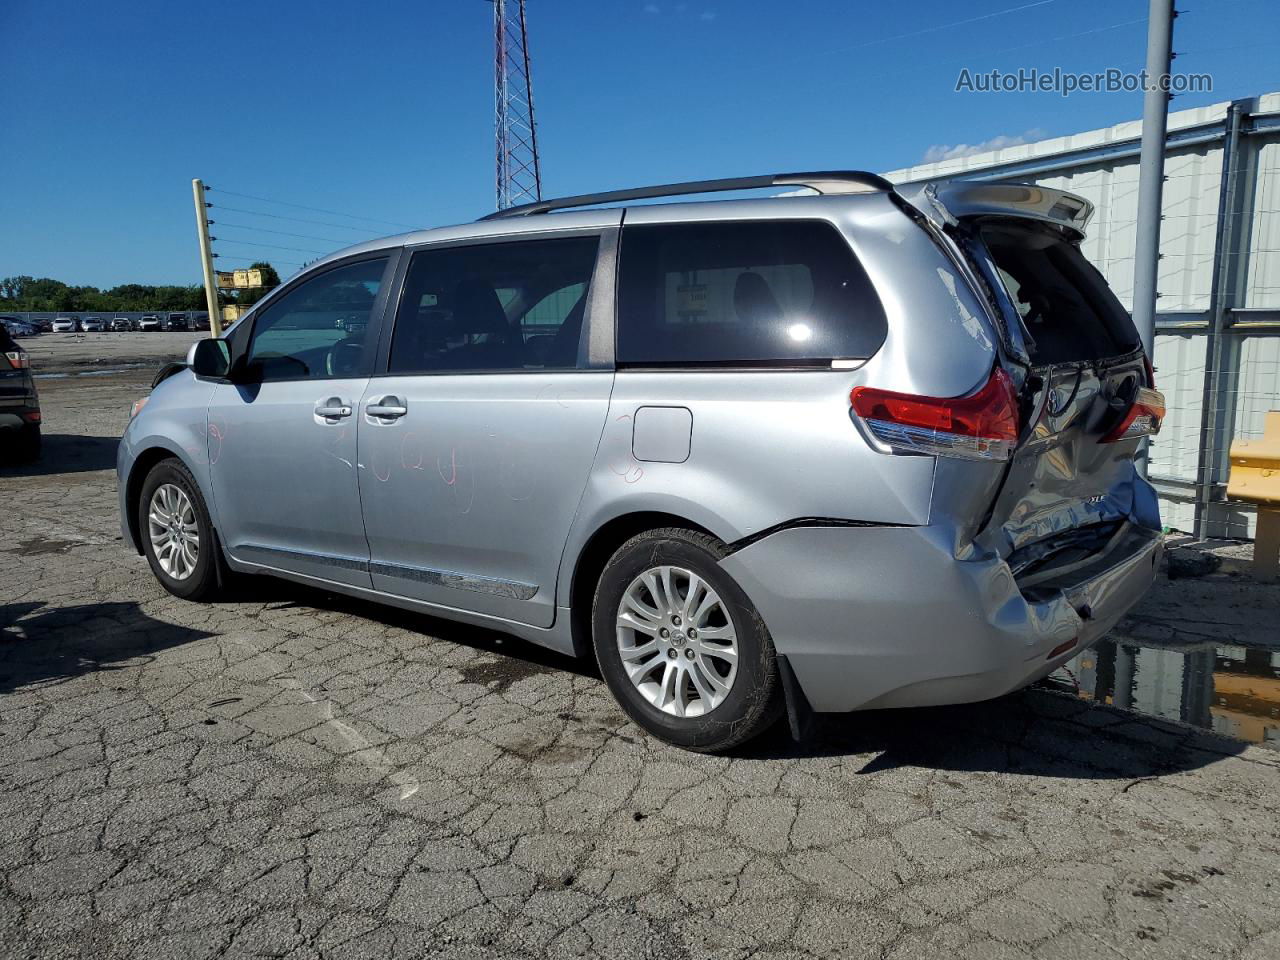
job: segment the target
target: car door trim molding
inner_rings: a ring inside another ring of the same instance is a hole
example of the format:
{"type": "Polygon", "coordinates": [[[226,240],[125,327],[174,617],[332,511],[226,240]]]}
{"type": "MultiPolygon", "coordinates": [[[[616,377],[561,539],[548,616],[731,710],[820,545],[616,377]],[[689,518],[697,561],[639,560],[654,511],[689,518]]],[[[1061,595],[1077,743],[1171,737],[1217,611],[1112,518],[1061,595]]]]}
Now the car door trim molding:
{"type": "MultiPolygon", "coordinates": [[[[336,568],[368,573],[369,562],[362,558],[283,548],[250,543],[238,545],[236,553],[262,554],[277,558],[299,560],[336,568]]],[[[247,557],[240,557],[248,562],[255,562],[247,557]]]]}
{"type": "Polygon", "coordinates": [[[531,600],[539,590],[538,585],[453,571],[374,561],[369,564],[369,572],[374,575],[380,575],[432,585],[452,588],[522,600],[531,600]]]}
{"type": "MultiPolygon", "coordinates": [[[[539,590],[538,585],[453,571],[374,561],[351,557],[252,544],[244,544],[239,547],[237,552],[269,555],[273,557],[301,560],[318,564],[417,582],[522,600],[532,599],[539,590]]],[[[241,557],[248,562],[254,562],[247,557],[241,557]]]]}

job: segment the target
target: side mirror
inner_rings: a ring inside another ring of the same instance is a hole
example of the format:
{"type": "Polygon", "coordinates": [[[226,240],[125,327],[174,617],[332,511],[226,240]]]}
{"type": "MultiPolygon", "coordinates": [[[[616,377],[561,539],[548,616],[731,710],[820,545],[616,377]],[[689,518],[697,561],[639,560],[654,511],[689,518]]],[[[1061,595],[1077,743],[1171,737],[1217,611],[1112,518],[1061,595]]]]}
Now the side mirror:
{"type": "Polygon", "coordinates": [[[227,377],[231,363],[229,346],[224,340],[205,338],[198,341],[190,348],[187,359],[188,366],[198,378],[223,379],[227,377]]]}

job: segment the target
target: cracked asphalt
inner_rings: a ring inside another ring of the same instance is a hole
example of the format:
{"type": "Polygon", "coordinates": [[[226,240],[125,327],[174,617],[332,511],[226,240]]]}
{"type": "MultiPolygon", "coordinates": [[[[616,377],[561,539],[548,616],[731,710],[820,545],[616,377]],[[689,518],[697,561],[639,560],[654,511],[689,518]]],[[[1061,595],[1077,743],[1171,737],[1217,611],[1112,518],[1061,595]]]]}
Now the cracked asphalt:
{"type": "MultiPolygon", "coordinates": [[[[200,606],[170,598],[118,538],[113,451],[131,400],[146,391],[147,371],[41,381],[48,445],[41,465],[0,472],[0,957],[335,957],[884,958],[1226,957],[1255,960],[1280,956],[1280,753],[1039,688],[983,705],[824,718],[800,745],[782,729],[728,758],[693,755],[659,744],[625,721],[590,664],[575,663],[506,637],[262,579],[231,602],[200,606]]],[[[177,349],[158,334],[151,350],[177,349]]]]}

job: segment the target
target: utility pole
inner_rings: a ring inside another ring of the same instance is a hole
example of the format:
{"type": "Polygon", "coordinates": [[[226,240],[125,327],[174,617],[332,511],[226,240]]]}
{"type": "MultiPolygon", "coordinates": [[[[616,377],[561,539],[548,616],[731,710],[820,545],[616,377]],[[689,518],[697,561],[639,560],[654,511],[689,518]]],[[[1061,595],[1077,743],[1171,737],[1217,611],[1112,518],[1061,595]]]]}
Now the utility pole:
{"type": "Polygon", "coordinates": [[[205,188],[201,179],[195,178],[192,183],[204,284],[209,315],[211,337],[218,338],[222,335],[221,315],[219,311],[218,296],[208,224],[207,210],[208,206],[205,197],[205,188]]]}
{"type": "MultiPolygon", "coordinates": [[[[1154,348],[1165,153],[1172,53],[1173,0],[1149,0],[1147,55],[1140,160],[1132,317],[1147,356],[1154,365],[1154,348]]],[[[1150,437],[1142,441],[1138,457],[1138,469],[1144,477],[1148,474],[1150,455],[1150,437]]]]}
{"type": "Polygon", "coordinates": [[[1153,357],[1158,274],[1164,162],[1167,128],[1169,75],[1171,71],[1174,0],[1149,0],[1146,78],[1140,157],[1140,173],[1136,233],[1135,268],[1132,317],[1148,356],[1153,357]]]}

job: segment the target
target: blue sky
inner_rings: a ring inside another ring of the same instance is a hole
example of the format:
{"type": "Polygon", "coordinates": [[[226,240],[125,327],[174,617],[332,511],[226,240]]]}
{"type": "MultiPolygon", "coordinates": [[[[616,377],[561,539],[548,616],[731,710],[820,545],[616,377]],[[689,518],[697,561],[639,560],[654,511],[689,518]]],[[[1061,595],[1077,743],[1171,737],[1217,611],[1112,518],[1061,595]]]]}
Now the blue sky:
{"type": "MultiPolygon", "coordinates": [[[[339,225],[344,228],[215,211],[214,218],[283,232],[214,227],[217,236],[303,248],[308,252],[218,242],[226,266],[265,254],[286,276],[300,262],[362,237],[398,232],[393,224],[436,225],[472,219],[493,209],[492,7],[484,0],[254,2],[6,0],[0,4],[0,82],[5,92],[0,134],[0,275],[27,274],[107,287],[122,282],[199,282],[189,180],[200,175],[226,205],[339,225]],[[218,195],[217,188],[375,218],[366,222],[218,195]]],[[[559,195],[648,183],[799,169],[901,167],[948,148],[1006,137],[1055,136],[1139,117],[1142,94],[956,94],[958,71],[1056,67],[1080,72],[1143,66],[1147,0],[986,0],[910,3],[735,0],[529,0],[530,34],[545,195],[559,195]]],[[[1212,73],[1215,91],[1175,99],[1173,110],[1279,89],[1280,5],[1271,0],[1198,0],[1175,24],[1178,71],[1212,73]]]]}

